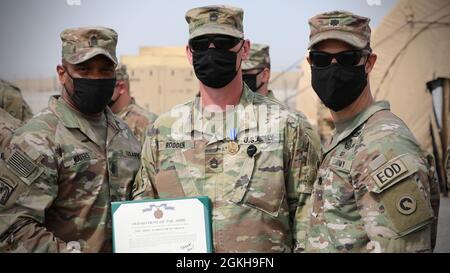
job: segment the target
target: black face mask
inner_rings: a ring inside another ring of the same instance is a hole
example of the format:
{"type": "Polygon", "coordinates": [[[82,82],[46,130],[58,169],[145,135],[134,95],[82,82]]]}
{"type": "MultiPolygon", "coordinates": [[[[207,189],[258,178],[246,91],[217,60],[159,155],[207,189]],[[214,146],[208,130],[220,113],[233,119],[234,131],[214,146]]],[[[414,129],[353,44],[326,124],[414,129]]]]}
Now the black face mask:
{"type": "Polygon", "coordinates": [[[96,114],[102,112],[110,101],[113,94],[116,81],[116,78],[102,79],[74,78],[70,75],[66,68],[66,72],[72,80],[73,82],[74,89],[72,94],[69,94],[73,102],[80,112],[87,114],[96,114]]]}
{"type": "MultiPolygon", "coordinates": [[[[193,58],[193,64],[195,73],[198,79],[205,85],[212,88],[222,88],[231,82],[236,76],[239,69],[236,71],[236,66],[237,52],[214,48],[209,48],[206,50],[196,51],[192,52],[193,58]]],[[[244,43],[242,45],[238,52],[241,50],[244,43]]]]}
{"type": "Polygon", "coordinates": [[[257,76],[264,71],[262,70],[255,74],[245,74],[243,75],[243,79],[246,84],[253,92],[257,92],[264,84],[264,82],[262,82],[258,87],[257,82],[257,76]]]}
{"type": "Polygon", "coordinates": [[[336,112],[343,109],[355,101],[360,95],[364,89],[367,83],[367,75],[365,72],[365,64],[356,66],[345,67],[337,63],[333,63],[326,67],[319,67],[311,66],[312,77],[311,80],[313,88],[325,106],[336,112]]]}

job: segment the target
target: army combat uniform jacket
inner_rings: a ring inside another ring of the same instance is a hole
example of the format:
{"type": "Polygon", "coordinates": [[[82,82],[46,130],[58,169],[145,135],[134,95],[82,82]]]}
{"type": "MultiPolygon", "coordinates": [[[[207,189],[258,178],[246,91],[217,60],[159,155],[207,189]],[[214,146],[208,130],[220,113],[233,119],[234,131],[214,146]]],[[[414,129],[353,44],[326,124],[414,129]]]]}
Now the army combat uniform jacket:
{"type": "Polygon", "coordinates": [[[2,108],[6,111],[12,116],[22,122],[29,120],[33,115],[32,111],[30,107],[24,99],[20,89],[6,81],[0,79],[0,108],[2,108]]]}
{"type": "Polygon", "coordinates": [[[135,103],[135,99],[133,97],[129,104],[120,111],[117,116],[124,120],[130,128],[138,140],[143,144],[146,134],[146,130],[153,124],[157,117],[157,115],[151,112],[147,111],[135,103]]]}
{"type": "Polygon", "coordinates": [[[3,189],[0,193],[0,251],[33,252],[65,252],[70,248],[79,249],[83,252],[111,252],[111,229],[110,202],[131,199],[133,182],[139,167],[140,144],[125,123],[119,119],[107,107],[105,111],[107,126],[106,151],[95,143],[101,143],[93,132],[88,121],[80,116],[65,103],[61,97],[55,96],[50,99],[48,108],[38,114],[24,126],[17,130],[11,142],[4,162],[1,163],[0,180],[3,189]]]}
{"type": "Polygon", "coordinates": [[[433,168],[422,152],[411,132],[401,120],[390,112],[390,108],[388,102],[377,102],[348,122],[340,131],[337,123],[338,133],[334,136],[331,145],[324,149],[324,159],[319,169],[314,187],[307,239],[306,251],[313,252],[427,252],[432,250],[432,230],[437,214],[437,207],[432,207],[430,200],[439,196],[433,168]]]}
{"type": "Polygon", "coordinates": [[[303,205],[310,196],[318,165],[320,151],[316,151],[304,131],[304,127],[298,117],[276,101],[254,93],[245,85],[238,107],[242,107],[242,114],[238,119],[236,139],[226,137],[207,140],[201,137],[204,127],[198,122],[202,116],[196,111],[201,103],[199,95],[192,101],[174,108],[171,113],[180,113],[180,109],[188,109],[187,113],[183,112],[181,116],[165,113],[158,118],[144,144],[141,159],[141,168],[136,178],[138,186],[157,198],[162,198],[206,195],[211,199],[213,206],[213,243],[215,252],[290,252],[295,245],[304,243],[304,233],[298,217],[302,212],[303,205]],[[257,110],[264,105],[268,105],[272,111],[265,114],[257,110]],[[269,126],[273,130],[262,133],[257,127],[269,126]],[[281,126],[274,130],[276,122],[281,126]],[[237,147],[229,144],[235,142],[237,147]]]}
{"type": "MultiPolygon", "coordinates": [[[[322,148],[319,135],[316,131],[312,126],[308,119],[303,112],[299,111],[294,111],[295,114],[298,115],[304,125],[305,128],[305,132],[309,137],[312,143],[317,151],[322,151],[322,148]]],[[[275,100],[279,101],[275,96],[272,90],[268,90],[267,97],[275,100]]]]}
{"type": "Polygon", "coordinates": [[[21,122],[13,117],[7,112],[1,108],[0,109],[0,154],[2,154],[4,150],[8,145],[11,138],[15,130],[19,127],[20,127],[21,122]]]}

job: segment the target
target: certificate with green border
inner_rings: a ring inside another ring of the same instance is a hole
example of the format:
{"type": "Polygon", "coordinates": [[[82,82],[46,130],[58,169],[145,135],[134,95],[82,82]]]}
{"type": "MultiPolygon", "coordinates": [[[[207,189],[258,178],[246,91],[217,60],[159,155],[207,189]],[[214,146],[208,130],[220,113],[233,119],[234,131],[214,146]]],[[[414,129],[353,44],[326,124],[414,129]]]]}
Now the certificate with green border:
{"type": "Polygon", "coordinates": [[[209,198],[205,196],[196,197],[163,199],[149,199],[134,201],[112,202],[113,242],[114,252],[119,253],[154,253],[158,252],[163,253],[171,252],[180,253],[212,253],[211,213],[211,203],[209,198]]]}

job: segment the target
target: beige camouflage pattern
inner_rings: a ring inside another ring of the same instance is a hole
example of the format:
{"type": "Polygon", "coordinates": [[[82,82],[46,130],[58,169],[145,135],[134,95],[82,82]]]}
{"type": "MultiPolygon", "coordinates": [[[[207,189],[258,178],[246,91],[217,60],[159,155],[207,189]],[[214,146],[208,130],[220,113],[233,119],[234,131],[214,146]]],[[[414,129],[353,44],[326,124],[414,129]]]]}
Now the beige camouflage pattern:
{"type": "MultiPolygon", "coordinates": [[[[321,143],[320,138],[317,132],[313,127],[304,113],[300,111],[295,110],[291,110],[294,114],[298,116],[298,117],[302,122],[304,126],[305,132],[305,133],[309,138],[311,142],[311,143],[316,151],[320,151],[320,155],[322,152],[322,147],[321,143]]],[[[267,97],[276,101],[281,104],[283,103],[275,97],[272,90],[268,90],[267,97]]]]}
{"type": "Polygon", "coordinates": [[[83,27],[81,28],[73,28],[64,30],[60,35],[62,42],[62,58],[66,61],[72,64],[78,64],[90,59],[97,55],[101,54],[107,57],[116,64],[118,64],[116,53],[116,48],[118,37],[117,33],[113,29],[102,27],[83,27]]]}
{"type": "Polygon", "coordinates": [[[320,137],[320,140],[323,146],[328,146],[330,143],[334,133],[335,133],[335,126],[329,109],[320,101],[318,102],[317,117],[317,121],[318,133],[320,137]]]}
{"type": "Polygon", "coordinates": [[[330,39],[334,39],[343,41],[359,49],[366,47],[366,45],[370,43],[371,30],[369,25],[370,19],[365,17],[359,16],[347,11],[333,11],[319,14],[309,19],[310,32],[308,49],[310,49],[316,44],[322,41],[330,39]]]}
{"type": "Polygon", "coordinates": [[[16,129],[20,127],[21,124],[20,121],[11,116],[10,114],[1,108],[0,109],[0,155],[2,154],[4,150],[9,144],[9,142],[13,135],[16,129]]]}
{"type": "Polygon", "coordinates": [[[411,132],[401,120],[391,113],[388,102],[377,102],[343,125],[334,137],[330,146],[324,149],[324,158],[319,169],[315,183],[310,211],[310,223],[307,232],[306,252],[430,252],[433,248],[436,234],[431,230],[436,228],[437,219],[439,191],[432,160],[424,155],[411,132]]]}
{"type": "Polygon", "coordinates": [[[135,99],[131,98],[131,102],[116,115],[126,122],[134,134],[141,144],[145,143],[144,142],[147,131],[152,125],[157,118],[156,114],[148,111],[136,104],[135,99]]]}
{"type": "MultiPolygon", "coordinates": [[[[243,60],[242,65],[242,70],[262,69],[266,68],[270,69],[270,61],[269,46],[264,44],[252,43],[250,50],[249,59],[243,60]]],[[[321,146],[319,138],[316,131],[315,131],[305,115],[300,111],[293,111],[299,118],[302,122],[305,128],[305,132],[310,139],[312,144],[316,151],[321,151],[321,146]]],[[[272,90],[268,90],[267,97],[274,100],[278,103],[283,104],[274,95],[272,90]]]]}
{"type": "Polygon", "coordinates": [[[144,189],[145,194],[160,198],[207,195],[213,203],[213,246],[215,252],[290,252],[299,244],[304,244],[306,226],[300,221],[299,216],[304,215],[303,206],[310,196],[319,161],[320,151],[315,150],[306,134],[302,121],[282,105],[275,101],[253,92],[246,85],[239,104],[236,119],[237,137],[235,141],[239,147],[236,153],[229,149],[232,138],[226,135],[208,136],[208,122],[202,124],[201,104],[199,96],[186,104],[177,106],[170,112],[159,116],[144,144],[141,159],[141,168],[136,178],[137,187],[144,189]],[[271,124],[269,131],[263,133],[257,129],[271,124]],[[261,106],[274,110],[264,113],[258,110],[261,106]],[[280,125],[276,131],[274,124],[280,125]]]}
{"type": "Polygon", "coordinates": [[[243,21],[243,10],[240,8],[222,5],[210,5],[212,6],[207,6],[190,9],[186,13],[185,18],[189,26],[189,39],[208,34],[220,34],[227,35],[239,38],[244,38],[243,21]]]}
{"type": "Polygon", "coordinates": [[[127,68],[126,65],[122,64],[119,64],[116,69],[115,71],[116,77],[116,81],[129,81],[129,76],[127,72],[127,68]]]}
{"type": "Polygon", "coordinates": [[[107,107],[105,111],[107,127],[106,151],[95,143],[101,142],[96,137],[88,121],[69,107],[58,95],[50,98],[48,108],[39,113],[24,126],[17,130],[5,155],[5,161],[0,162],[0,181],[3,187],[0,193],[0,252],[68,252],[80,250],[82,252],[110,252],[112,241],[110,207],[110,202],[126,200],[139,197],[132,195],[133,180],[138,170],[141,146],[124,122],[118,119],[107,107]]]}
{"type": "Polygon", "coordinates": [[[266,68],[266,67],[270,69],[270,63],[269,46],[264,44],[252,43],[251,42],[249,57],[247,60],[243,60],[242,63],[242,70],[261,69],[266,68]]]}
{"type": "Polygon", "coordinates": [[[23,97],[21,92],[19,88],[8,82],[4,80],[0,79],[0,108],[2,108],[12,116],[22,122],[29,120],[33,115],[31,108],[29,106],[23,97]]]}

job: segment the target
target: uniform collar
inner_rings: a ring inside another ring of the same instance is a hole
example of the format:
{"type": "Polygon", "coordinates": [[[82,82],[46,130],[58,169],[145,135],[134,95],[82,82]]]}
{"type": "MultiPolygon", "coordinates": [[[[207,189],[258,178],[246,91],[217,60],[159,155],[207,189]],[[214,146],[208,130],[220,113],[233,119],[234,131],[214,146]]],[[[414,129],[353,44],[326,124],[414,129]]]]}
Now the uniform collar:
{"type": "Polygon", "coordinates": [[[133,106],[134,104],[135,106],[135,101],[134,97],[131,97],[131,98],[127,106],[122,108],[116,115],[119,117],[123,119],[131,110],[133,106]]]}
{"type": "Polygon", "coordinates": [[[352,134],[358,127],[364,123],[374,114],[379,111],[384,110],[390,110],[390,105],[388,101],[378,101],[364,110],[348,121],[343,123],[343,127],[340,133],[336,133],[333,137],[332,141],[330,145],[324,149],[324,154],[326,154],[333,149],[342,141],[352,134]]]}
{"type": "Polygon", "coordinates": [[[275,97],[272,90],[268,90],[267,97],[274,99],[275,99],[275,97]]]}
{"type": "MultiPolygon", "coordinates": [[[[49,109],[55,114],[65,127],[70,128],[77,128],[92,140],[95,141],[95,135],[90,125],[88,120],[84,118],[67,104],[60,95],[55,95],[50,97],[49,104],[49,109]]],[[[105,113],[107,122],[107,126],[112,128],[117,132],[124,129],[122,125],[115,119],[113,114],[109,107],[105,107],[105,113]]]]}

